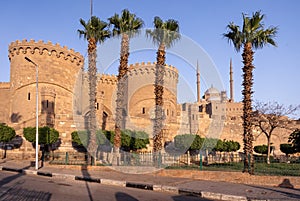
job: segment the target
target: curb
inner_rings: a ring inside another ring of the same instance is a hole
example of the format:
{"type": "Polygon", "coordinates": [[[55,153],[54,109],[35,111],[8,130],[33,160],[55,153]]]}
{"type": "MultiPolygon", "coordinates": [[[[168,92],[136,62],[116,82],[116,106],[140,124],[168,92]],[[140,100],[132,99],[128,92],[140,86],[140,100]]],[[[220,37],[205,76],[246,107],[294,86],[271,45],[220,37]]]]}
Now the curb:
{"type": "Polygon", "coordinates": [[[122,187],[126,187],[126,181],[113,180],[107,179],[100,179],[100,184],[109,185],[117,186],[122,187]]]}
{"type": "Polygon", "coordinates": [[[24,169],[6,167],[0,166],[0,170],[4,171],[17,172],[22,174],[31,175],[36,175],[45,177],[49,177],[61,179],[66,179],[73,180],[90,182],[97,183],[105,185],[110,185],[129,188],[134,188],[159,192],[171,193],[174,194],[192,196],[198,197],[206,199],[213,199],[225,201],[280,201],[277,199],[263,199],[249,198],[245,196],[240,196],[218,193],[210,192],[198,190],[189,189],[185,188],[180,188],[172,186],[157,185],[153,184],[139,183],[127,181],[114,180],[108,179],[104,179],[82,176],[78,176],[66,174],[55,173],[40,171],[24,169]]]}
{"type": "Polygon", "coordinates": [[[153,191],[153,185],[151,184],[146,184],[131,182],[126,182],[126,186],[124,187],[135,188],[146,190],[150,190],[153,191]]]}
{"type": "Polygon", "coordinates": [[[75,176],[75,180],[85,181],[90,182],[101,183],[101,180],[97,178],[88,177],[80,176],[75,176]]]}
{"type": "Polygon", "coordinates": [[[16,172],[21,173],[23,172],[23,169],[15,168],[5,167],[1,167],[1,170],[4,171],[16,172]]]}
{"type": "Polygon", "coordinates": [[[203,195],[201,191],[193,190],[184,188],[180,188],[179,190],[178,188],[178,193],[181,195],[186,195],[190,196],[201,197],[203,195]]]}

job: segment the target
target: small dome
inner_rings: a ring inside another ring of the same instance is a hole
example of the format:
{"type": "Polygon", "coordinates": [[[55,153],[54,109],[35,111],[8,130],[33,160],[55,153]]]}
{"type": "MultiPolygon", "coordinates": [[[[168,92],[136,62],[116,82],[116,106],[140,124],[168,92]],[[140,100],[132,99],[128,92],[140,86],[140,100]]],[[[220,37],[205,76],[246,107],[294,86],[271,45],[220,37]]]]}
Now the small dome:
{"type": "Polygon", "coordinates": [[[212,86],[204,92],[206,93],[204,94],[210,94],[208,95],[216,94],[220,94],[219,90],[215,88],[212,86]]]}
{"type": "Polygon", "coordinates": [[[206,101],[220,101],[221,99],[220,93],[218,89],[217,89],[212,86],[210,88],[205,91],[205,97],[206,101]]]}

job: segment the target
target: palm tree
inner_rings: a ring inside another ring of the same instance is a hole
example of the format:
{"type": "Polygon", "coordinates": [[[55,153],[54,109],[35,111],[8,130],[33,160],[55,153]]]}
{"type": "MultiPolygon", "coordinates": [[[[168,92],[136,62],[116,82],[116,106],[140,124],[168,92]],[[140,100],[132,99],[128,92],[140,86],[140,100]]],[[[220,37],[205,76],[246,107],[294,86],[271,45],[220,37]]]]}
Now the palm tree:
{"type": "Polygon", "coordinates": [[[270,27],[264,30],[263,18],[265,16],[258,11],[254,13],[253,12],[252,17],[249,17],[243,13],[243,27],[240,31],[240,27],[231,22],[227,27],[229,31],[223,35],[230,42],[233,44],[236,51],[239,52],[243,46],[243,51],[242,55],[244,67],[242,68],[243,72],[243,88],[242,92],[243,96],[243,132],[244,152],[245,156],[244,161],[244,167],[243,172],[254,174],[253,142],[252,123],[252,97],[251,97],[253,93],[252,89],[253,83],[253,71],[254,67],[253,63],[253,58],[254,54],[253,49],[257,49],[262,48],[266,45],[269,44],[276,46],[274,39],[277,33],[278,29],[277,27],[270,27]]]}
{"type": "Polygon", "coordinates": [[[92,16],[90,20],[86,22],[82,19],[80,19],[80,23],[84,29],[82,30],[78,30],[79,36],[82,37],[88,41],[88,65],[89,87],[89,107],[90,111],[89,122],[89,135],[90,133],[88,148],[89,153],[92,159],[95,154],[97,149],[96,134],[96,115],[95,102],[96,98],[97,78],[96,74],[97,74],[96,62],[97,52],[97,43],[103,43],[106,39],[110,37],[110,32],[108,29],[108,25],[106,22],[102,21],[96,16],[92,16]]]}
{"type": "Polygon", "coordinates": [[[164,119],[163,110],[163,100],[164,86],[163,88],[164,80],[164,76],[166,56],[166,48],[170,48],[174,43],[180,39],[179,29],[179,25],[178,21],[171,19],[167,20],[164,22],[161,18],[156,16],[154,19],[154,30],[149,30],[151,29],[146,30],[146,35],[152,39],[154,44],[158,45],[157,57],[155,77],[154,93],[155,95],[155,119],[153,129],[153,153],[159,153],[162,149],[162,141],[163,117],[164,119]]]}
{"type": "Polygon", "coordinates": [[[115,127],[114,148],[114,152],[119,154],[119,149],[121,145],[121,133],[122,123],[124,126],[124,116],[126,115],[126,111],[124,110],[124,106],[125,106],[124,102],[125,76],[128,70],[129,46],[129,42],[130,38],[137,34],[144,24],[143,20],[139,18],[128,10],[124,9],[119,17],[118,13],[108,19],[110,24],[114,26],[112,32],[113,36],[122,36],[121,42],[120,63],[118,71],[117,99],[116,102],[116,120],[115,127]]]}

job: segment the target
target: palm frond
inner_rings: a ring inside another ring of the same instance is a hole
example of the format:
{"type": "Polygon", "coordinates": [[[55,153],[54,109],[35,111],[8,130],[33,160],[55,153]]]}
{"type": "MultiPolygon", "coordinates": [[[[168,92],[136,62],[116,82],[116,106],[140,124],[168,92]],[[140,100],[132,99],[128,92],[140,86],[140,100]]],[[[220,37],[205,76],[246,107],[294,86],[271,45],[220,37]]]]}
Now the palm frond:
{"type": "Polygon", "coordinates": [[[139,33],[139,30],[143,27],[144,23],[142,19],[137,17],[135,14],[131,13],[130,12],[129,10],[125,9],[123,9],[121,14],[120,16],[117,14],[113,14],[115,15],[109,18],[108,19],[110,27],[112,25],[114,26],[113,31],[113,36],[119,36],[125,33],[130,37],[134,36],[134,35],[139,33]]]}
{"type": "Polygon", "coordinates": [[[105,22],[101,20],[97,17],[96,16],[92,16],[90,20],[87,22],[86,22],[82,19],[80,19],[80,23],[83,27],[85,29],[81,30],[77,30],[79,34],[80,37],[82,37],[83,35],[84,39],[90,40],[88,39],[93,38],[95,39],[97,43],[102,43],[106,40],[105,39],[110,37],[110,32],[108,29],[108,23],[105,22]]]}
{"type": "Polygon", "coordinates": [[[149,29],[146,30],[146,35],[147,37],[152,39],[153,43],[159,46],[159,45],[164,44],[166,48],[169,48],[174,45],[174,43],[178,41],[181,37],[179,33],[179,22],[173,19],[169,19],[164,22],[160,17],[156,16],[154,19],[153,24],[154,24],[154,28],[153,30],[149,29]]]}
{"type": "Polygon", "coordinates": [[[240,30],[238,26],[231,22],[227,27],[228,31],[228,32],[222,35],[226,38],[227,38],[229,43],[232,43],[237,51],[240,51],[241,47],[247,43],[251,43],[254,49],[263,48],[266,44],[270,44],[274,46],[276,46],[274,39],[277,33],[278,28],[276,27],[271,27],[268,29],[264,29],[264,25],[263,20],[265,16],[265,15],[261,14],[261,11],[256,11],[258,12],[253,13],[251,17],[250,17],[246,14],[242,14],[243,19],[243,23],[242,30],[240,30]]]}

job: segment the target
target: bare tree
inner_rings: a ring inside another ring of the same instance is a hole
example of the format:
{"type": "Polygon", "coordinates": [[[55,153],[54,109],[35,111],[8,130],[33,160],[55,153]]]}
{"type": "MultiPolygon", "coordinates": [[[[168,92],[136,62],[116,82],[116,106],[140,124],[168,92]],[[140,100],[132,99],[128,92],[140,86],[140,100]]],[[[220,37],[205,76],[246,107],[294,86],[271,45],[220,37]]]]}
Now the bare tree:
{"type": "Polygon", "coordinates": [[[295,112],[299,109],[300,109],[300,105],[295,105],[297,106],[292,105],[286,106],[277,102],[269,102],[263,103],[265,102],[256,101],[254,106],[253,119],[253,125],[259,129],[267,138],[267,144],[268,148],[267,157],[267,163],[270,164],[270,151],[271,137],[273,133],[273,131],[277,128],[289,129],[293,129],[291,122],[294,120],[288,117],[296,113],[295,112]]]}

